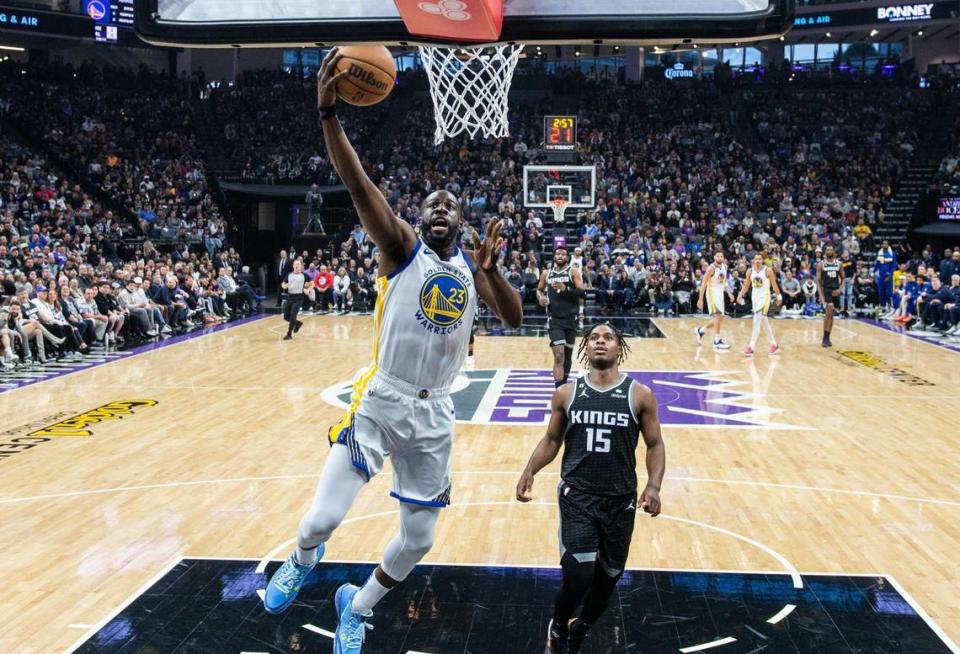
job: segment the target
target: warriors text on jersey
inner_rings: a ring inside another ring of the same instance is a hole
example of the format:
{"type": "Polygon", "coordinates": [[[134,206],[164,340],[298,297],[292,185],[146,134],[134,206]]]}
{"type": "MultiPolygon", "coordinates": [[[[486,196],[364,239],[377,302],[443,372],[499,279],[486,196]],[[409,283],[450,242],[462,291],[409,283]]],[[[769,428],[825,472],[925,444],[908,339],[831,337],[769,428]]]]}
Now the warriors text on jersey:
{"type": "Polygon", "coordinates": [[[564,450],[561,475],[563,482],[577,489],[597,495],[616,496],[634,494],[637,488],[636,463],[636,449],[639,441],[640,425],[631,403],[634,381],[623,374],[620,382],[611,388],[600,390],[591,385],[586,376],[573,380],[573,398],[567,409],[568,423],[564,437],[564,450]]]}
{"type": "Polygon", "coordinates": [[[452,384],[465,358],[477,304],[477,294],[472,272],[472,263],[460,249],[446,262],[419,240],[414,251],[404,263],[389,275],[378,277],[378,295],[375,313],[374,365],[364,374],[372,374],[378,370],[414,386],[424,388],[445,388],[452,384]]]}
{"type": "Polygon", "coordinates": [[[827,301],[831,301],[832,292],[839,289],[840,283],[839,270],[840,272],[840,261],[835,258],[832,262],[824,259],[821,265],[822,271],[822,281],[824,296],[827,301]]]}
{"type": "Polygon", "coordinates": [[[579,311],[579,299],[573,292],[574,284],[569,265],[562,269],[551,268],[547,274],[547,292],[549,301],[547,311],[552,324],[567,321],[573,323],[579,311]],[[559,292],[552,287],[557,283],[566,285],[566,290],[559,292]]]}

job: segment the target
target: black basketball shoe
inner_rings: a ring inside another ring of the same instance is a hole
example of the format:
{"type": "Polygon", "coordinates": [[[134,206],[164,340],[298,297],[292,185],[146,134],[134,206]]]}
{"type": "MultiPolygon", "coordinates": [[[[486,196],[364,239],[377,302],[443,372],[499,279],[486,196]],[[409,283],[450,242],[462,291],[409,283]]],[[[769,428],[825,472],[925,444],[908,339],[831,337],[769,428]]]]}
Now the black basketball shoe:
{"type": "Polygon", "coordinates": [[[568,643],[567,654],[580,654],[585,639],[589,628],[582,620],[576,619],[570,626],[568,632],[568,643]]]}
{"type": "Polygon", "coordinates": [[[564,626],[557,623],[552,618],[548,626],[547,643],[545,654],[567,654],[568,650],[569,631],[564,626]]]}

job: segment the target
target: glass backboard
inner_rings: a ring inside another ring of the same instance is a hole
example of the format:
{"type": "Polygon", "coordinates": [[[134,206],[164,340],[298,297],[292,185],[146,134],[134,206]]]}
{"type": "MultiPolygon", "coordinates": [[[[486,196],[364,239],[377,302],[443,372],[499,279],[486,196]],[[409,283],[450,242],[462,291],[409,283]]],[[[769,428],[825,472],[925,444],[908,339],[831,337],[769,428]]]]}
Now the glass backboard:
{"type": "MultiPolygon", "coordinates": [[[[607,42],[626,43],[654,43],[692,41],[756,40],[785,32],[792,23],[794,0],[553,0],[505,0],[502,41],[545,43],[607,42]]],[[[396,44],[424,42],[408,33],[393,0],[137,0],[137,33],[148,42],[173,45],[302,45],[370,42],[396,44]]],[[[424,11],[441,7],[443,0],[426,0],[424,11]]]]}
{"type": "Polygon", "coordinates": [[[595,207],[596,168],[592,166],[542,165],[529,165],[523,167],[523,206],[527,208],[552,208],[551,201],[559,197],[569,201],[568,207],[574,209],[579,208],[586,209],[595,207]]]}

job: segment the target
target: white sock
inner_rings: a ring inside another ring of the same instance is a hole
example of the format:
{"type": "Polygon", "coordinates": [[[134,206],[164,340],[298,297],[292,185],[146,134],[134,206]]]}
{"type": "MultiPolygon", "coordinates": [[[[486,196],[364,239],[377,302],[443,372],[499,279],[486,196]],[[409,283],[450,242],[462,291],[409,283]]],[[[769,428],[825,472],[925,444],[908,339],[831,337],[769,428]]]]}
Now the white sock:
{"type": "Polygon", "coordinates": [[[762,321],[767,333],[768,337],[770,341],[771,345],[777,345],[777,343],[768,317],[765,314],[762,321]]]}
{"type": "Polygon", "coordinates": [[[749,347],[754,350],[756,347],[760,332],[761,323],[764,318],[763,314],[757,311],[753,316],[752,332],[749,347]]]}
{"type": "Polygon", "coordinates": [[[298,545],[295,551],[295,560],[300,565],[313,565],[317,562],[318,546],[307,549],[298,545]]]}
{"type": "Polygon", "coordinates": [[[382,585],[377,579],[374,572],[367,581],[354,596],[352,604],[353,611],[365,616],[372,614],[373,607],[388,593],[390,589],[382,585]]]}

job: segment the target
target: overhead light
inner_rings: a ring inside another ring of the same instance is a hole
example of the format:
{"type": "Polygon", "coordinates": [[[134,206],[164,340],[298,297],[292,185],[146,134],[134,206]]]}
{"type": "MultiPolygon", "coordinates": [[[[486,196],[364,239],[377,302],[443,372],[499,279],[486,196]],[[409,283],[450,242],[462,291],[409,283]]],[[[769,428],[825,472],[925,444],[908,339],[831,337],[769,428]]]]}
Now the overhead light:
{"type": "Polygon", "coordinates": [[[877,29],[872,29],[870,32],[870,37],[872,37],[876,36],[879,32],[877,29]]]}
{"type": "Polygon", "coordinates": [[[825,34],[827,38],[831,38],[832,36],[831,31],[830,33],[829,31],[825,34]]]}
{"type": "MultiPolygon", "coordinates": [[[[614,46],[614,51],[618,51],[620,48],[620,46],[614,46]]],[[[922,32],[921,33],[922,35],[922,32]]]]}
{"type": "Polygon", "coordinates": [[[919,30],[917,33],[917,36],[922,36],[923,34],[923,30],[919,30]]]}
{"type": "Polygon", "coordinates": [[[0,50],[20,52],[24,52],[25,48],[21,47],[0,45],[0,50]]]}
{"type": "Polygon", "coordinates": [[[779,38],[780,41],[783,42],[785,41],[785,36],[781,35],[779,38]]]}

